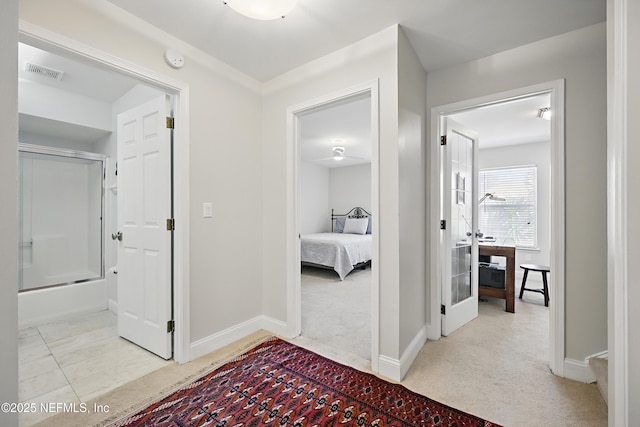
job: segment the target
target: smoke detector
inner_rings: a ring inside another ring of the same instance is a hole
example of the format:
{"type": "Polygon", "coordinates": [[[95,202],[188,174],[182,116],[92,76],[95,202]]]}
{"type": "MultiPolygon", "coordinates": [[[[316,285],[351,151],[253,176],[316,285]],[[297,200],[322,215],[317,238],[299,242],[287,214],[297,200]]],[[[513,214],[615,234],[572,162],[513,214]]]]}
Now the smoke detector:
{"type": "Polygon", "coordinates": [[[27,73],[31,73],[40,75],[44,77],[56,80],[62,80],[64,73],[63,71],[57,70],[47,67],[29,62],[25,62],[25,70],[27,73]]]}

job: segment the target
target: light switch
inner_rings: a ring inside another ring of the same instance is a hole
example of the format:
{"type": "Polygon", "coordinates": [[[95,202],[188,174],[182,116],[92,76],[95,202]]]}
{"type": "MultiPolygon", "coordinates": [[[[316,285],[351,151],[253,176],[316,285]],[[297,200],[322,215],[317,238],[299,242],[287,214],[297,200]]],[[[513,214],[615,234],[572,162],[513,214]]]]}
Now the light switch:
{"type": "Polygon", "coordinates": [[[212,216],[212,203],[210,202],[207,202],[203,203],[203,217],[206,218],[211,218],[212,216]]]}

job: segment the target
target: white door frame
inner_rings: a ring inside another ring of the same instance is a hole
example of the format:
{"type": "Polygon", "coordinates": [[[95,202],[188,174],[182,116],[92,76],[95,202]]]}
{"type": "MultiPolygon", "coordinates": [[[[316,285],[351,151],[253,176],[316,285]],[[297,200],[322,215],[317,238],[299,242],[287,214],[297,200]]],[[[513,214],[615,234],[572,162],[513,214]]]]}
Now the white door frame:
{"type": "Polygon", "coordinates": [[[607,142],[607,191],[608,277],[608,350],[609,354],[608,375],[608,419],[610,427],[628,426],[639,421],[631,413],[636,402],[630,400],[632,387],[630,377],[631,366],[638,362],[629,358],[629,347],[636,344],[637,339],[631,339],[630,317],[636,301],[629,299],[629,289],[636,285],[633,264],[635,260],[629,258],[629,245],[634,245],[634,218],[630,217],[637,199],[632,181],[636,158],[629,157],[628,150],[637,134],[630,122],[636,119],[635,115],[638,96],[631,89],[635,78],[629,74],[637,67],[632,51],[638,44],[630,27],[638,15],[637,8],[628,0],[609,0],[607,14],[608,81],[607,142]]]}
{"type": "Polygon", "coordinates": [[[155,87],[175,97],[175,110],[174,115],[177,124],[174,133],[174,146],[179,148],[173,152],[174,176],[173,180],[174,194],[174,215],[176,226],[174,233],[173,283],[173,305],[175,325],[174,339],[174,360],[179,363],[184,363],[190,360],[190,326],[189,319],[190,283],[188,263],[189,255],[189,113],[189,89],[188,85],[137,65],[59,34],[21,20],[19,21],[20,41],[62,55],[88,61],[99,67],[123,74],[155,87]]]}
{"type": "Polygon", "coordinates": [[[288,193],[289,193],[287,211],[291,221],[287,221],[287,321],[290,337],[300,336],[302,326],[301,293],[301,263],[299,237],[300,229],[299,206],[299,193],[300,155],[298,145],[300,137],[300,115],[320,107],[361,94],[369,93],[371,100],[371,115],[372,159],[371,163],[372,219],[371,306],[371,363],[373,372],[378,372],[379,340],[379,181],[379,83],[377,79],[288,107],[287,112],[287,170],[292,172],[288,193]]]}
{"type": "MultiPolygon", "coordinates": [[[[550,290],[550,323],[549,327],[550,367],[553,373],[564,377],[565,338],[565,209],[564,205],[565,193],[565,177],[564,96],[564,79],[553,81],[436,107],[431,108],[431,136],[430,141],[431,167],[431,214],[431,221],[428,225],[430,230],[439,230],[440,176],[440,153],[441,117],[454,113],[538,94],[548,93],[550,97],[550,107],[554,113],[551,123],[551,254],[550,266],[553,276],[553,285],[550,290]]],[[[431,256],[429,261],[431,266],[430,284],[427,294],[430,311],[428,333],[428,339],[439,340],[441,333],[441,317],[440,313],[441,295],[441,278],[442,274],[439,263],[438,232],[432,232],[430,242],[431,256]]]]}

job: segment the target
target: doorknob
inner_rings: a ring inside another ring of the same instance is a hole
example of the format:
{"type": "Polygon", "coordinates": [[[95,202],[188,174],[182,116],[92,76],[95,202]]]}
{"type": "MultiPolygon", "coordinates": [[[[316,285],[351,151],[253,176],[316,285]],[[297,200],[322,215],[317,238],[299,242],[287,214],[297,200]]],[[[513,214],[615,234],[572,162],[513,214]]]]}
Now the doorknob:
{"type": "Polygon", "coordinates": [[[478,238],[482,238],[484,235],[485,234],[479,231],[476,232],[476,237],[478,238]]]}
{"type": "Polygon", "coordinates": [[[111,236],[113,241],[114,240],[122,241],[122,238],[123,236],[121,231],[119,231],[115,234],[112,234],[111,236]]]}

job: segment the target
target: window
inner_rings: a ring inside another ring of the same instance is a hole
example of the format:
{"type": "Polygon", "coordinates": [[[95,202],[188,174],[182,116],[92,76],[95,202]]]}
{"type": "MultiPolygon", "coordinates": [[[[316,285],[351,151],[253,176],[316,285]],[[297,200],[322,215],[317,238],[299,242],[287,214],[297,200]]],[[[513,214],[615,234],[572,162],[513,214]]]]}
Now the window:
{"type": "Polygon", "coordinates": [[[485,236],[494,236],[497,242],[509,242],[513,241],[518,248],[537,248],[537,220],[536,216],[537,208],[536,190],[537,186],[537,166],[520,166],[512,167],[480,170],[479,175],[478,188],[479,198],[489,193],[505,201],[493,200],[488,196],[480,205],[478,212],[479,228],[485,236]]]}

